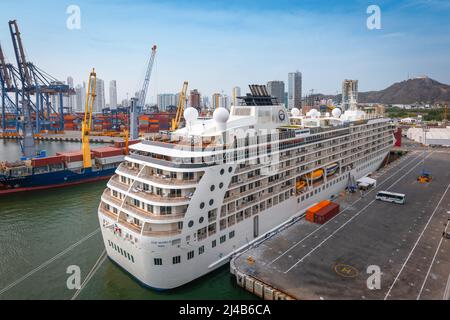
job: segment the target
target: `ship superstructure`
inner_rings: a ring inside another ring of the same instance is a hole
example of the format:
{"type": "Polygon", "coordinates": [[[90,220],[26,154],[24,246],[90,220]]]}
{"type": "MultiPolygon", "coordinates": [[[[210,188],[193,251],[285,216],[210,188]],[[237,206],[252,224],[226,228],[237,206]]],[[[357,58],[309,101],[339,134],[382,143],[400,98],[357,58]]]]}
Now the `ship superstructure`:
{"type": "Polygon", "coordinates": [[[195,108],[187,108],[184,113],[185,127],[170,133],[163,133],[130,147],[130,152],[109,182],[102,196],[98,212],[104,242],[109,257],[145,285],[158,289],[169,289],[183,285],[225,264],[232,253],[254,241],[293,217],[301,214],[311,205],[342,191],[356,180],[376,170],[384,160],[393,144],[393,126],[388,118],[370,117],[357,109],[342,113],[337,108],[330,114],[320,114],[316,109],[303,116],[295,107],[290,112],[263,93],[242,97],[243,105],[232,106],[230,112],[223,108],[215,109],[213,119],[200,119],[195,108]]]}

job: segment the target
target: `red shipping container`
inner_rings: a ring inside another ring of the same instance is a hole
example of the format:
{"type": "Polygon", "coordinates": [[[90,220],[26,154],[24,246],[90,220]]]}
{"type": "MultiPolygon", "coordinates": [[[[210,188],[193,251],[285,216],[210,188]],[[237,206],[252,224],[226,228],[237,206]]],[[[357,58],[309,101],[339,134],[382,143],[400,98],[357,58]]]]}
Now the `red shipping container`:
{"type": "Polygon", "coordinates": [[[32,166],[35,167],[40,167],[48,165],[63,163],[63,156],[51,156],[49,157],[32,159],[32,166]]]}
{"type": "Polygon", "coordinates": [[[100,158],[110,157],[122,155],[123,153],[122,149],[113,147],[99,147],[101,148],[92,149],[92,153],[93,153],[95,157],[100,158]]]}
{"type": "Polygon", "coordinates": [[[339,204],[333,203],[331,203],[325,207],[321,208],[320,210],[316,212],[314,218],[314,222],[319,224],[323,224],[338,214],[340,208],[339,204]]]}
{"type": "MultiPolygon", "coordinates": [[[[83,160],[83,156],[81,151],[75,151],[73,152],[66,152],[56,153],[56,155],[64,156],[63,157],[64,161],[67,162],[76,162],[81,161],[83,160]]],[[[92,153],[91,151],[91,155],[92,157],[92,153]]]]}

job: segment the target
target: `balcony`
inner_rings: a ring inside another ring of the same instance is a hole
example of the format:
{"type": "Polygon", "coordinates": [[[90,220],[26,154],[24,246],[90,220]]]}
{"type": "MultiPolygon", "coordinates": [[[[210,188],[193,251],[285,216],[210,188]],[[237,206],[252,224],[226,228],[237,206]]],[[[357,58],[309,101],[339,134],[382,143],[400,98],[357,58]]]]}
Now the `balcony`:
{"type": "Polygon", "coordinates": [[[181,230],[169,230],[167,231],[143,231],[142,235],[146,236],[163,237],[169,236],[173,236],[181,234],[181,230]]]}
{"type": "Polygon", "coordinates": [[[140,208],[138,208],[130,204],[126,203],[123,205],[123,209],[130,211],[132,213],[137,215],[142,218],[157,220],[161,221],[170,220],[181,219],[184,217],[184,213],[178,214],[172,214],[162,215],[151,213],[140,208]]]}
{"type": "Polygon", "coordinates": [[[146,191],[141,189],[135,188],[129,191],[131,195],[134,195],[150,201],[167,204],[179,204],[183,203],[188,202],[190,201],[190,197],[186,196],[182,196],[160,195],[155,194],[150,191],[146,191]]]}
{"type": "Polygon", "coordinates": [[[145,172],[140,175],[140,178],[143,178],[152,182],[158,183],[164,185],[173,185],[180,186],[193,185],[197,185],[201,177],[197,179],[183,180],[182,180],[175,178],[171,178],[171,177],[167,175],[157,174],[153,174],[145,172]]]}
{"type": "Polygon", "coordinates": [[[105,189],[105,190],[102,195],[102,200],[105,200],[110,202],[114,204],[115,206],[120,207],[122,204],[122,200],[120,200],[116,198],[111,196],[110,191],[110,189],[105,189]]]}
{"type": "Polygon", "coordinates": [[[141,227],[127,221],[122,219],[118,219],[120,220],[118,221],[120,225],[126,228],[139,234],[141,233],[141,227]]]}
{"type": "Polygon", "coordinates": [[[114,175],[108,182],[108,184],[122,191],[123,192],[127,192],[130,186],[124,183],[120,182],[120,181],[117,175],[114,175]]]}
{"type": "Polygon", "coordinates": [[[118,215],[117,215],[112,212],[105,209],[101,207],[100,206],[99,210],[101,213],[116,221],[118,215]]]}

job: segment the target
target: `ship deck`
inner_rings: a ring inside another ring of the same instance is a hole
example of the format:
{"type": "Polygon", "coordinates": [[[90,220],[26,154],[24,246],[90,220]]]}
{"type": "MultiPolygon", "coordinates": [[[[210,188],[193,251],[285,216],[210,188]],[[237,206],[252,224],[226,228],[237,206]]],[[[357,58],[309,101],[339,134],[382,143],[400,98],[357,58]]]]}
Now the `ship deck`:
{"type": "Polygon", "coordinates": [[[358,193],[352,194],[342,194],[337,200],[341,205],[341,213],[327,223],[321,226],[308,222],[303,219],[250,249],[234,257],[231,263],[233,269],[267,286],[296,299],[450,299],[450,241],[442,236],[450,218],[450,172],[447,167],[450,160],[450,152],[443,150],[426,151],[425,167],[432,172],[433,182],[421,185],[416,179],[423,169],[422,161],[425,154],[421,151],[413,151],[371,176],[378,180],[377,187],[362,196],[358,193]],[[375,193],[381,190],[388,190],[406,194],[406,205],[401,205],[375,201],[375,193]],[[380,272],[380,289],[369,289],[367,283],[369,276],[368,267],[379,268],[380,272]]]}

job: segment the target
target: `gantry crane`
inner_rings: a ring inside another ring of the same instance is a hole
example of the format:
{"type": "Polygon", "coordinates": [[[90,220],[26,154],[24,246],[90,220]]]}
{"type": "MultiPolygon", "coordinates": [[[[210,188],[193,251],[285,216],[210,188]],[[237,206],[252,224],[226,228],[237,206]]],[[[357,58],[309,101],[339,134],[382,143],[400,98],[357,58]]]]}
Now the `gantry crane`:
{"type": "Polygon", "coordinates": [[[148,90],[151,75],[155,57],[156,53],[157,46],[153,45],[151,52],[152,52],[147,65],[147,69],[142,88],[139,92],[138,97],[132,98],[130,114],[130,127],[131,139],[135,140],[139,138],[138,123],[138,117],[139,113],[143,110],[145,106],[145,102],[148,90]]]}
{"type": "Polygon", "coordinates": [[[176,115],[174,119],[172,119],[171,131],[175,131],[180,125],[181,121],[184,111],[186,100],[186,95],[188,86],[188,82],[186,80],[183,84],[182,90],[181,90],[178,103],[177,106],[176,115]]]}
{"type": "Polygon", "coordinates": [[[96,76],[95,69],[93,69],[89,77],[87,90],[85,104],[85,109],[84,118],[82,124],[82,145],[83,163],[83,167],[86,169],[92,167],[91,153],[89,141],[89,135],[91,130],[92,124],[92,118],[93,106],[95,101],[96,93],[96,76]]]}

